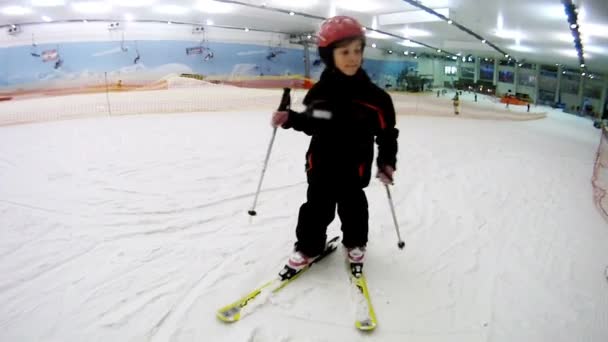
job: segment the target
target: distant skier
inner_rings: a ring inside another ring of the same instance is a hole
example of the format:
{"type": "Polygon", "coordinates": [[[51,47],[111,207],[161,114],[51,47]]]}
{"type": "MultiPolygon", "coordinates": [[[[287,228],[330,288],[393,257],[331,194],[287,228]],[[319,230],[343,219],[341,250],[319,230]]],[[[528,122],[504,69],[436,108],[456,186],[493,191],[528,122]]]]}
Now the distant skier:
{"type": "Polygon", "coordinates": [[[396,163],[398,129],[395,128],[395,111],[390,95],[372,83],[368,75],[361,67],[365,42],[365,30],[353,17],[337,16],[323,21],[319,34],[318,46],[319,54],[326,66],[319,80],[308,92],[303,101],[307,109],[303,114],[291,110],[273,112],[271,123],[273,127],[292,128],[312,136],[309,148],[306,154],[306,170],[308,183],[307,200],[300,208],[296,232],[297,240],[294,251],[286,265],[295,270],[301,269],[313,261],[325,248],[327,227],[334,220],[336,208],[342,224],[343,240],[351,264],[358,263],[362,268],[368,237],[368,204],[364,189],[369,184],[374,153],[374,138],[378,145],[377,176],[383,184],[392,184],[396,163]]]}
{"type": "Polygon", "coordinates": [[[455,115],[459,115],[459,108],[460,104],[459,95],[457,91],[456,93],[452,100],[453,100],[453,104],[454,110],[455,115]]]}
{"type": "Polygon", "coordinates": [[[60,58],[58,58],[54,65],[54,69],[59,69],[63,64],[63,60],[60,58]]]}

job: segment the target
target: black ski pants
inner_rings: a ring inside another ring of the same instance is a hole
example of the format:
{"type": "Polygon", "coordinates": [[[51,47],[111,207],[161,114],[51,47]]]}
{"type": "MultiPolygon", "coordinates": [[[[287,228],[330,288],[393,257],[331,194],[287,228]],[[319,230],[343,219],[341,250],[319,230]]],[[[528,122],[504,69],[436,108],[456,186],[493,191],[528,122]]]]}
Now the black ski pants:
{"type": "Polygon", "coordinates": [[[312,184],[308,185],[307,200],[300,208],[296,232],[297,239],[296,249],[308,256],[316,256],[324,250],[327,237],[326,232],[328,226],[335,217],[336,208],[342,224],[341,228],[343,235],[342,243],[346,248],[366,246],[368,239],[368,203],[365,193],[360,185],[352,186],[345,186],[318,184],[312,184]]]}

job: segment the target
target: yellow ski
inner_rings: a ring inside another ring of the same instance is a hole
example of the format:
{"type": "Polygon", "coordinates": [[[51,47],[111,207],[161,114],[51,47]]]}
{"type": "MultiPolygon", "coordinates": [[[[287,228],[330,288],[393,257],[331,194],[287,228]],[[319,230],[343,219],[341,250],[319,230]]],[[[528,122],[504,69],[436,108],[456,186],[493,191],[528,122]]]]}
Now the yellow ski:
{"type": "Polygon", "coordinates": [[[252,303],[260,305],[264,303],[266,298],[277,292],[296,279],[307,270],[315,263],[321,260],[337,249],[339,237],[335,237],[328,241],[324,252],[308,265],[296,272],[287,266],[284,267],[276,278],[260,286],[236,301],[221,308],[216,312],[216,316],[222,321],[230,323],[235,322],[241,319],[244,309],[252,307],[252,303]]]}
{"type": "Polygon", "coordinates": [[[350,281],[354,288],[353,290],[355,299],[353,298],[356,309],[356,316],[355,325],[357,329],[364,331],[370,331],[375,329],[377,325],[377,319],[371,300],[366,280],[362,270],[363,268],[363,263],[347,263],[350,274],[350,281]]]}
{"type": "Polygon", "coordinates": [[[371,300],[366,280],[363,274],[361,272],[359,275],[351,274],[351,282],[356,288],[358,295],[362,297],[357,300],[357,315],[355,325],[359,330],[368,331],[374,330],[377,325],[377,319],[371,300]]]}

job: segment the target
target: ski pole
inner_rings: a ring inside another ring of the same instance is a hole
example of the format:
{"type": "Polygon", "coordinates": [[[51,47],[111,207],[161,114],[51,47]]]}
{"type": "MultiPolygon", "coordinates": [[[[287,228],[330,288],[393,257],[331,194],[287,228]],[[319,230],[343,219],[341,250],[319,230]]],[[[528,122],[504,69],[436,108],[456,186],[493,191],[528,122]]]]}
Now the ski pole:
{"type": "MultiPolygon", "coordinates": [[[[248,212],[249,216],[254,216],[258,214],[255,209],[265,173],[269,159],[276,134],[278,128],[274,126],[271,138],[268,148],[263,166],[262,171],[260,178],[255,195],[252,207],[248,212]]],[[[282,111],[289,109],[291,101],[290,94],[291,88],[284,88],[283,93],[280,104],[277,110],[282,111]]]]}
{"type": "Polygon", "coordinates": [[[396,216],[392,198],[390,190],[388,184],[385,184],[385,186],[391,211],[394,224],[398,240],[398,248],[403,249],[405,245],[405,243],[401,238],[398,224],[396,216]]]}

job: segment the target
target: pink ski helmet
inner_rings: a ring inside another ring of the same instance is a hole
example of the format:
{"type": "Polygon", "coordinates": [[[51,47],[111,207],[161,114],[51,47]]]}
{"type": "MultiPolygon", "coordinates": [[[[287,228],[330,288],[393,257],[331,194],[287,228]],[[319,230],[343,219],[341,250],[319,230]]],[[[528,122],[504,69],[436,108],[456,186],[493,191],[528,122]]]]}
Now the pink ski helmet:
{"type": "Polygon", "coordinates": [[[318,47],[326,47],[338,41],[349,38],[360,37],[364,39],[365,35],[362,25],[354,18],[346,16],[337,16],[327,19],[322,23],[318,35],[318,47]]]}
{"type": "Polygon", "coordinates": [[[326,66],[330,67],[334,67],[333,55],[333,51],[337,43],[343,40],[360,38],[363,43],[363,49],[365,46],[365,33],[362,25],[354,18],[346,16],[336,16],[327,19],[323,22],[317,36],[318,36],[318,46],[319,56],[326,66]]]}

